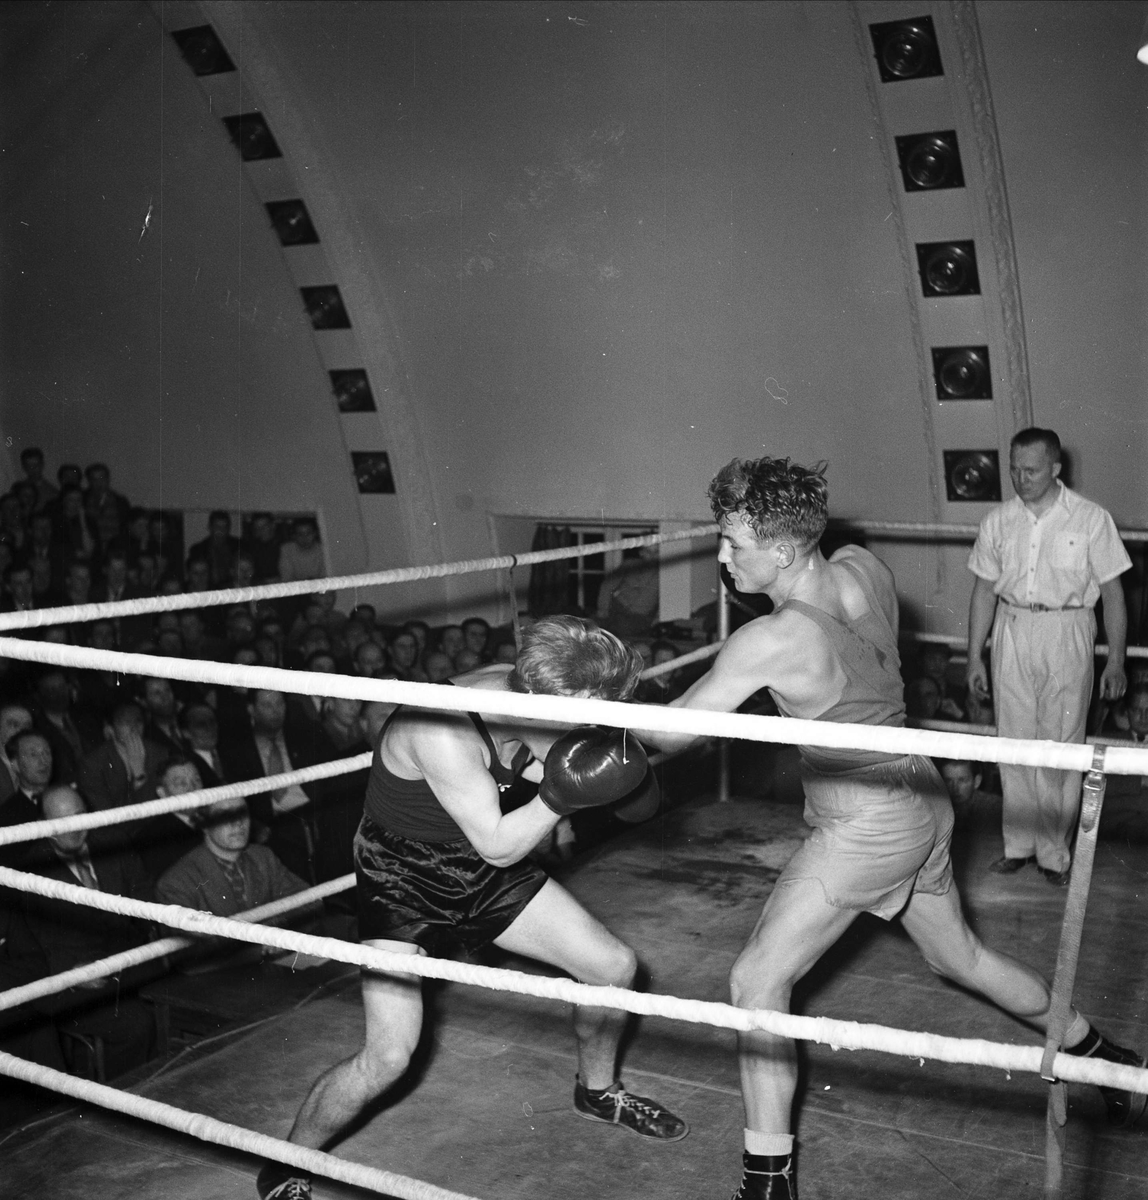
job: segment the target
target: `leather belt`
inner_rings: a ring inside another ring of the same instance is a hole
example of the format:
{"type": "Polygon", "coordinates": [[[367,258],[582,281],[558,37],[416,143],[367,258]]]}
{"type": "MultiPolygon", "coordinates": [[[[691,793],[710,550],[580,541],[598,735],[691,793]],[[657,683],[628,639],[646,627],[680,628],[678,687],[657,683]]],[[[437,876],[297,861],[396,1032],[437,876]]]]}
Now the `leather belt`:
{"type": "Polygon", "coordinates": [[[1018,604],[1004,599],[1004,602],[1007,606],[1021,610],[1041,613],[1052,612],[1082,610],[1087,606],[1081,605],[1049,606],[1037,603],[1029,604],[1018,604]]]}

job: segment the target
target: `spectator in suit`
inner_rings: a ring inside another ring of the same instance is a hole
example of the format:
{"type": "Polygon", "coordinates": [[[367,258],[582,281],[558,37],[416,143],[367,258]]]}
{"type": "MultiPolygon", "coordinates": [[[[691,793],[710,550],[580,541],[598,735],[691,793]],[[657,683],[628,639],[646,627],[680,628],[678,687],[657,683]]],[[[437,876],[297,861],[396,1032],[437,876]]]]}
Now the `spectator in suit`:
{"type": "Polygon", "coordinates": [[[18,496],[11,491],[0,497],[0,539],[6,542],[17,556],[22,556],[28,537],[28,530],[24,512],[18,496]]]}
{"type": "MultiPolygon", "coordinates": [[[[195,846],[199,839],[194,820],[195,809],[185,812],[161,814],[136,823],[134,841],[149,879],[157,880],[184,854],[195,846]]],[[[188,758],[172,756],[162,766],[155,792],[156,798],[174,797],[203,790],[204,784],[197,766],[188,758]]]]}
{"type": "Polygon", "coordinates": [[[117,532],[127,527],[131,506],[126,498],[112,490],[110,483],[110,470],[105,464],[96,462],[89,465],[85,472],[88,486],[84,496],[84,508],[93,527],[97,527],[101,517],[108,513],[114,513],[117,532]]]}
{"type": "Polygon", "coordinates": [[[432,651],[425,657],[425,668],[428,682],[441,683],[449,679],[454,672],[454,665],[452,659],[447,655],[439,651],[432,651]]]}
{"type": "Polygon", "coordinates": [[[148,678],[144,680],[141,698],[145,716],[145,736],[157,744],[169,754],[185,755],[186,749],[179,734],[178,719],[178,703],[170,680],[159,678],[148,678]]]}
{"type": "Polygon", "coordinates": [[[56,519],[55,540],[61,548],[65,564],[80,562],[91,562],[96,555],[97,545],[95,534],[91,528],[85,511],[83,494],[78,485],[66,485],[61,489],[59,510],[56,519]]]}
{"type": "Polygon", "coordinates": [[[249,554],[254,565],[256,582],[278,581],[280,546],[274,519],[269,513],[261,512],[253,515],[250,526],[251,536],[245,541],[244,551],[249,554]]]}
{"type": "Polygon", "coordinates": [[[88,562],[74,561],[66,568],[64,587],[63,603],[69,605],[82,605],[91,602],[91,586],[92,576],[91,567],[88,562]]]}
{"type": "Polygon", "coordinates": [[[230,514],[224,510],[214,510],[209,517],[209,531],[208,536],[190,547],[188,553],[189,559],[202,559],[208,563],[210,584],[211,588],[224,588],[230,586],[235,572],[235,565],[239,552],[239,539],[232,535],[230,514]]]}
{"type": "Polygon", "coordinates": [[[211,706],[203,702],[194,702],[186,705],[180,716],[179,725],[181,738],[187,749],[187,756],[195,764],[204,787],[216,787],[228,782],[219,753],[219,727],[216,715],[211,706]]]}
{"type": "Polygon", "coordinates": [[[35,511],[41,511],[59,495],[58,489],[43,477],[45,461],[42,450],[37,447],[27,447],[21,453],[20,460],[26,479],[36,490],[36,497],[35,511]]]}
{"type": "Polygon", "coordinates": [[[57,470],[57,495],[47,503],[44,510],[50,514],[55,522],[61,512],[63,492],[69,487],[75,487],[81,490],[82,495],[83,472],[80,466],[74,463],[63,463],[57,470]]]}
{"type": "Polygon", "coordinates": [[[130,598],[127,556],[126,550],[111,547],[103,556],[100,579],[91,592],[93,603],[112,602],[130,598]]]}
{"type": "Polygon", "coordinates": [[[33,719],[30,710],[23,704],[8,703],[0,707],[0,806],[19,789],[20,785],[15,764],[9,759],[7,751],[8,743],[19,733],[31,730],[33,726],[33,719]]]}
{"type": "MultiPolygon", "coordinates": [[[[326,780],[319,785],[321,796],[317,811],[318,847],[316,876],[319,882],[337,878],[354,870],[353,843],[363,812],[369,768],[326,780]]],[[[363,703],[357,699],[327,698],[324,702],[319,758],[324,762],[352,756],[368,751],[367,730],[362,721],[363,703]]],[[[331,898],[330,907],[350,913],[356,911],[352,892],[349,896],[331,898]]]]}
{"type": "Polygon", "coordinates": [[[184,656],[191,659],[210,660],[219,660],[226,656],[227,645],[224,639],[215,636],[209,629],[204,610],[184,610],[179,615],[179,629],[182,641],[184,656]]]}
{"type": "MultiPolygon", "coordinates": [[[[148,1060],[154,1048],[155,1032],[151,1010],[130,994],[133,980],[126,976],[70,990],[61,997],[65,1009],[57,1018],[61,1029],[104,1039],[107,1075],[112,1078],[148,1060]]],[[[45,957],[52,975],[148,941],[148,928],[139,921],[61,901],[24,894],[24,912],[34,940],[45,957]]],[[[102,831],[79,831],[33,842],[29,848],[27,868],[37,874],[85,888],[145,900],[152,900],[152,891],[137,856],[99,836],[102,831]]],[[[63,785],[46,790],[41,806],[46,820],[72,816],[87,811],[77,790],[63,785]]]]}
{"type": "Polygon", "coordinates": [[[461,626],[465,648],[478,656],[480,662],[488,661],[488,646],[490,631],[489,623],[480,617],[470,617],[463,621],[461,626]]]}
{"type": "Polygon", "coordinates": [[[966,760],[943,760],[938,763],[953,805],[955,821],[959,827],[994,828],[1000,823],[1002,801],[1000,795],[993,795],[982,790],[983,777],[979,764],[966,760]]]}
{"type": "Polygon", "coordinates": [[[4,595],[0,604],[0,612],[28,611],[37,607],[34,593],[32,568],[25,559],[17,559],[5,568],[3,572],[4,595]]]}
{"type": "Polygon", "coordinates": [[[455,657],[455,673],[460,675],[465,674],[475,669],[482,664],[482,660],[478,653],[465,646],[455,657]]]}
{"type": "Polygon", "coordinates": [[[256,634],[256,625],[254,616],[246,606],[235,606],[228,611],[225,624],[225,635],[229,650],[229,657],[238,647],[253,646],[256,634]]]}
{"type": "Polygon", "coordinates": [[[47,739],[51,745],[55,767],[54,782],[75,783],[83,757],[99,743],[102,733],[97,720],[89,714],[74,708],[76,693],[75,684],[62,669],[49,667],[40,674],[34,685],[35,708],[33,713],[35,726],[47,739]]]}
{"type": "MultiPolygon", "coordinates": [[[[278,774],[311,765],[320,760],[315,743],[304,728],[287,726],[287,704],[282,692],[268,690],[250,692],[247,707],[251,730],[221,745],[220,754],[228,780],[237,782],[278,774]]],[[[256,795],[251,802],[251,815],[269,831],[266,843],[292,871],[311,883],[314,879],[315,838],[313,794],[316,786],[293,784],[272,793],[256,795]]]]}
{"type": "Polygon", "coordinates": [[[428,682],[427,673],[418,665],[418,643],[413,633],[403,630],[396,634],[391,640],[388,647],[388,655],[392,669],[396,677],[403,680],[418,682],[428,682]]]}
{"type": "Polygon", "coordinates": [[[374,640],[369,640],[362,643],[355,652],[353,663],[353,670],[354,674],[369,678],[382,678],[393,677],[389,666],[386,653],[382,647],[374,640]]]}
{"type": "Polygon", "coordinates": [[[64,567],[61,551],[56,543],[54,522],[48,512],[39,512],[34,514],[29,523],[29,536],[25,551],[24,559],[33,573],[34,583],[38,563],[42,579],[47,579],[35,594],[39,596],[60,591],[62,586],[64,567]]]}
{"type": "Polygon", "coordinates": [[[200,829],[201,843],[187,852],[162,875],[157,885],[157,896],[161,903],[173,904],[227,917],[306,890],[306,883],[286,868],[273,852],[265,846],[250,844],[250,818],[246,801],[239,799],[224,801],[193,813],[193,823],[200,829]]]}
{"type": "Polygon", "coordinates": [[[148,549],[137,554],[132,564],[133,580],[133,586],[140,597],[149,597],[157,594],[159,586],[159,576],[157,555],[148,549]]]}
{"type": "Polygon", "coordinates": [[[421,619],[411,619],[403,623],[403,630],[410,633],[414,636],[418,646],[418,661],[421,663],[429,642],[430,632],[429,625],[421,619]]]}
{"type": "Polygon", "coordinates": [[[453,661],[460,651],[466,647],[466,641],[461,627],[457,625],[447,625],[439,631],[439,649],[453,661]]]}
{"type": "Polygon", "coordinates": [[[188,558],[185,571],[185,591],[191,593],[202,593],[211,589],[211,582],[210,565],[206,559],[199,557],[188,558]]]}
{"type": "MultiPolygon", "coordinates": [[[[79,671],[77,675],[77,692],[76,707],[97,720],[102,724],[107,722],[116,706],[131,699],[133,694],[134,682],[129,676],[113,671],[92,669],[79,671]]],[[[116,634],[116,621],[104,619],[76,629],[88,631],[87,644],[92,648],[108,650],[119,649],[116,634]]]]}
{"type": "Polygon", "coordinates": [[[145,723],[142,709],[133,701],[116,706],[104,730],[104,741],[84,756],[78,772],[78,784],[90,807],[100,811],[142,802],[153,797],[167,753],[162,747],[144,737],[145,723]]]}
{"type": "Polygon", "coordinates": [[[31,516],[36,511],[37,495],[35,487],[27,480],[18,480],[11,489],[17,499],[20,509],[23,526],[26,533],[31,516]]]}
{"type": "Polygon", "coordinates": [[[517,660],[517,646],[512,636],[504,635],[495,641],[493,648],[492,661],[508,665],[515,665],[517,660]]]}
{"type": "Polygon", "coordinates": [[[326,571],[322,546],[319,540],[318,525],[312,517],[300,517],[293,522],[291,541],[284,543],[280,549],[278,565],[278,577],[285,582],[324,578],[326,571]]]}
{"type": "MultiPolygon", "coordinates": [[[[323,723],[325,700],[323,696],[303,694],[291,694],[286,697],[288,709],[288,723],[297,725],[301,724],[307,727],[314,733],[323,723]]],[[[318,650],[308,655],[303,665],[306,671],[321,673],[335,673],[336,665],[329,648],[318,650]]]]}

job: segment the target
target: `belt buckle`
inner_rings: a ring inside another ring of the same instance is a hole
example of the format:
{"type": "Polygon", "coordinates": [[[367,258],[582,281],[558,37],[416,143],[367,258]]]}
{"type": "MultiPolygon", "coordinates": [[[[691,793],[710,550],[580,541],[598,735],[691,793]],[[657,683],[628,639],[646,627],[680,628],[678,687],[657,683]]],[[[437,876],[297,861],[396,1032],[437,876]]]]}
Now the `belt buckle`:
{"type": "Polygon", "coordinates": [[[1032,612],[1045,612],[1052,611],[1050,607],[1043,604],[1034,603],[1029,606],[1032,612]]]}

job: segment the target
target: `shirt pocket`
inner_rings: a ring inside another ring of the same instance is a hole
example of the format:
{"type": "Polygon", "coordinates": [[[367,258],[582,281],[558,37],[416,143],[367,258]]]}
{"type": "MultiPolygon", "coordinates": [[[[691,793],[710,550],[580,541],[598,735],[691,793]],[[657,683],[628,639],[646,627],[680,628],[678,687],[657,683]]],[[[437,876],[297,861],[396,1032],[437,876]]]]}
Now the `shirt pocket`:
{"type": "Polygon", "coordinates": [[[1050,562],[1058,570],[1077,575],[1086,576],[1088,571],[1088,542],[1085,534],[1065,531],[1054,533],[1050,549],[1050,562]]]}

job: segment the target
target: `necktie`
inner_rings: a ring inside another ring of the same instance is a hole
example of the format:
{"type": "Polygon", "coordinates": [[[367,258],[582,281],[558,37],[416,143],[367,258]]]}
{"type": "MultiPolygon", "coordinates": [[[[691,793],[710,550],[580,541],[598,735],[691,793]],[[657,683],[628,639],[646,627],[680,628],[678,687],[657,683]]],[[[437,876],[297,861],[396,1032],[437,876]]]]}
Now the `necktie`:
{"type": "Polygon", "coordinates": [[[242,872],[237,862],[226,862],[218,859],[231,891],[231,898],[237,907],[232,911],[239,912],[248,907],[246,896],[246,882],[242,872]]]}
{"type": "MultiPolygon", "coordinates": [[[[279,745],[278,738],[269,738],[266,769],[268,775],[275,775],[283,773],[288,769],[279,745]]],[[[276,803],[281,800],[286,793],[287,788],[280,788],[271,792],[272,806],[274,811],[276,803]]]]}
{"type": "Polygon", "coordinates": [[[99,885],[93,869],[88,858],[78,855],[70,861],[77,873],[82,886],[90,890],[99,890],[99,885]]]}

